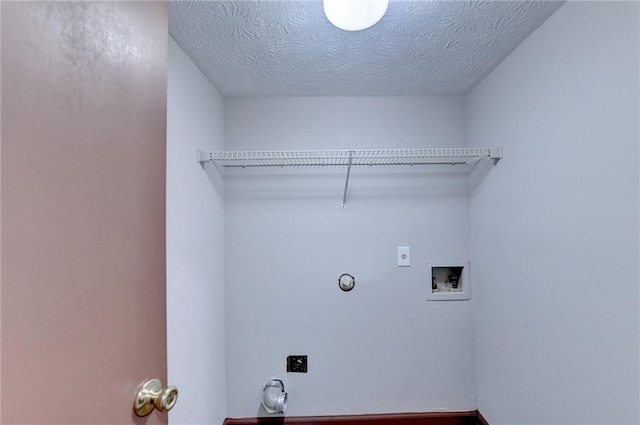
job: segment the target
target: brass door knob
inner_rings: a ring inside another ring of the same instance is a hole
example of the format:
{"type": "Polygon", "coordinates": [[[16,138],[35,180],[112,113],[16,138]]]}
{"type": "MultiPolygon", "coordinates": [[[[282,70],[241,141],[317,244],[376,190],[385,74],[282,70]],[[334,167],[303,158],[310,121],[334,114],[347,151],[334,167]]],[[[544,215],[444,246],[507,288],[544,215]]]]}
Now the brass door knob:
{"type": "Polygon", "coordinates": [[[161,381],[157,378],[153,378],[143,382],[139,387],[136,393],[134,404],[134,410],[137,416],[145,416],[149,414],[153,411],[154,407],[161,412],[167,412],[173,408],[178,398],[178,391],[176,387],[169,387],[163,388],[161,381]]]}

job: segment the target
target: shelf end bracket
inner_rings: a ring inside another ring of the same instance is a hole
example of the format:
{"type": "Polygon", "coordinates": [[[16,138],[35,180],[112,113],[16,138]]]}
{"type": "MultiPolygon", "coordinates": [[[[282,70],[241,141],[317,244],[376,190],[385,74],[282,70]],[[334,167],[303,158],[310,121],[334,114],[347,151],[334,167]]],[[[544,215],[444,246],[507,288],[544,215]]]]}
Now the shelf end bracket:
{"type": "Polygon", "coordinates": [[[198,149],[197,152],[197,161],[203,166],[205,162],[210,162],[212,161],[210,152],[205,152],[198,149]]]}
{"type": "Polygon", "coordinates": [[[503,150],[502,146],[497,146],[499,147],[491,148],[489,149],[490,153],[489,154],[489,158],[494,160],[494,164],[498,162],[503,156],[503,150]]]}

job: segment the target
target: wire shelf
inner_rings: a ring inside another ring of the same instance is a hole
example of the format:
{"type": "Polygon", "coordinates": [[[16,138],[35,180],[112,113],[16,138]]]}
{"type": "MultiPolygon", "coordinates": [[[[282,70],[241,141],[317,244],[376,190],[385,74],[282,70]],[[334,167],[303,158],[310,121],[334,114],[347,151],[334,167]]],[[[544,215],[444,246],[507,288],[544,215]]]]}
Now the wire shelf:
{"type": "Polygon", "coordinates": [[[424,165],[438,165],[445,164],[454,165],[474,163],[482,158],[489,158],[497,161],[502,158],[502,147],[495,148],[439,148],[417,149],[376,149],[354,150],[298,150],[276,151],[226,151],[206,152],[198,151],[198,161],[202,164],[206,162],[212,162],[219,166],[235,168],[264,167],[283,167],[346,166],[347,170],[342,202],[342,209],[346,208],[347,193],[350,174],[352,166],[401,166],[424,165]]]}
{"type": "Polygon", "coordinates": [[[502,148],[430,148],[428,149],[377,149],[355,150],[298,150],[276,151],[233,151],[199,152],[198,158],[199,162],[212,162],[223,167],[238,167],[242,168],[253,167],[317,166],[354,166],[365,165],[369,166],[384,165],[431,165],[448,164],[452,165],[473,163],[482,158],[500,159],[502,155],[502,148]]]}

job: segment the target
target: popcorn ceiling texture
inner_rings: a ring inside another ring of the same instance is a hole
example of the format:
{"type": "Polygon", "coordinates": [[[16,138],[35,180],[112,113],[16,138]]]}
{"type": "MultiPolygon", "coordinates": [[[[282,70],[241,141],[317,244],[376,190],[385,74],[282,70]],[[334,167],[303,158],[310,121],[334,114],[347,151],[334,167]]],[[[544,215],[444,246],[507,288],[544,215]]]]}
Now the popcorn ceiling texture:
{"type": "Polygon", "coordinates": [[[463,94],[477,84],[521,42],[552,14],[563,3],[550,1],[391,1],[387,12],[379,23],[363,31],[349,32],[338,29],[328,22],[324,14],[321,0],[307,1],[170,1],[170,34],[224,96],[272,95],[276,96],[299,95],[443,95],[463,94]]]}

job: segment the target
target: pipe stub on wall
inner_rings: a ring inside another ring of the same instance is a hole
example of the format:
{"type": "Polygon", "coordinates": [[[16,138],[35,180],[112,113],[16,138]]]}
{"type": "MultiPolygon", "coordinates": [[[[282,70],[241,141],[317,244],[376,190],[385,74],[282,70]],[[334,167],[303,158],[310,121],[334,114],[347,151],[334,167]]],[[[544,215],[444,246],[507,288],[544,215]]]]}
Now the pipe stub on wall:
{"type": "Polygon", "coordinates": [[[263,388],[262,404],[266,411],[271,414],[285,413],[287,408],[287,403],[288,395],[285,391],[284,383],[279,379],[275,378],[268,381],[263,388]]]}

